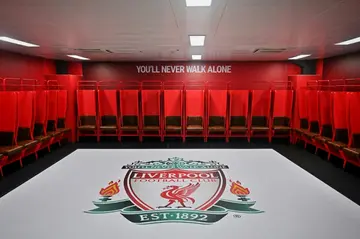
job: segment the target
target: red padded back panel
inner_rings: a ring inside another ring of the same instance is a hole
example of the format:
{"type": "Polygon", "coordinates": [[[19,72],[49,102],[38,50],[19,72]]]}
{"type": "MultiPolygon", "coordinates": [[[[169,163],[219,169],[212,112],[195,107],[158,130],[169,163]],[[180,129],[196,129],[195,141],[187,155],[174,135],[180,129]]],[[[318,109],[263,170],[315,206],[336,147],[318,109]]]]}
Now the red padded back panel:
{"type": "Polygon", "coordinates": [[[42,91],[37,91],[36,94],[36,119],[36,123],[45,124],[47,120],[49,103],[48,100],[48,91],[46,90],[42,91]]]}
{"type": "Polygon", "coordinates": [[[78,116],[96,116],[96,105],[95,90],[77,90],[78,110],[78,116]]]}
{"type": "Polygon", "coordinates": [[[181,98],[182,91],[180,90],[164,90],[164,115],[167,116],[181,116],[182,114],[181,106],[182,96],[181,98]]]}
{"type": "Polygon", "coordinates": [[[320,123],[321,125],[325,125],[332,124],[331,113],[331,92],[327,91],[320,91],[319,94],[319,113],[320,123]]]}
{"type": "Polygon", "coordinates": [[[49,120],[57,120],[58,116],[57,117],[58,110],[57,108],[58,104],[57,99],[58,101],[58,97],[57,95],[58,91],[56,90],[50,90],[49,93],[48,98],[49,102],[48,119],[49,120]]]}
{"type": "Polygon", "coordinates": [[[332,101],[333,109],[333,114],[334,128],[337,129],[343,129],[348,128],[347,117],[348,119],[347,100],[348,96],[347,92],[333,92],[333,103],[332,101]]]}
{"type": "Polygon", "coordinates": [[[230,93],[230,116],[246,116],[247,118],[248,113],[249,93],[249,91],[247,90],[231,90],[230,93]]]}
{"type": "Polygon", "coordinates": [[[204,114],[204,91],[202,90],[186,90],[186,115],[194,117],[195,116],[203,116],[204,114]]]}
{"type": "Polygon", "coordinates": [[[62,118],[62,119],[66,118],[67,110],[67,90],[59,90],[58,93],[58,101],[57,99],[58,107],[57,105],[58,113],[58,118],[62,118]]]}
{"type": "Polygon", "coordinates": [[[32,129],[34,124],[35,114],[35,92],[33,91],[22,91],[18,93],[18,103],[19,101],[18,108],[18,126],[24,128],[28,128],[32,129]]]}
{"type": "Polygon", "coordinates": [[[252,109],[251,107],[252,116],[264,116],[268,117],[270,113],[270,102],[271,98],[270,91],[268,90],[253,90],[252,93],[252,109]]]}
{"type": "Polygon", "coordinates": [[[121,114],[122,116],[126,116],[128,115],[133,116],[138,115],[138,90],[121,90],[120,95],[120,108],[121,114]]]}
{"type": "Polygon", "coordinates": [[[208,109],[209,116],[221,116],[226,117],[227,99],[227,90],[209,90],[208,93],[209,100],[208,109]]]}
{"type": "Polygon", "coordinates": [[[297,93],[297,100],[296,100],[298,108],[299,118],[302,119],[306,119],[308,118],[307,101],[307,95],[306,90],[298,90],[297,93]]]}
{"type": "Polygon", "coordinates": [[[293,96],[293,91],[289,90],[274,90],[274,98],[273,113],[273,117],[286,117],[291,118],[292,114],[293,96]]]}
{"type": "Polygon", "coordinates": [[[309,121],[319,121],[319,115],[318,98],[318,91],[314,90],[308,90],[306,96],[307,94],[307,99],[308,117],[309,121]]]}
{"type": "Polygon", "coordinates": [[[17,128],[18,106],[18,93],[16,92],[9,92],[3,91],[5,92],[0,92],[0,115],[1,113],[0,120],[0,132],[16,132],[17,128]]]}
{"type": "Polygon", "coordinates": [[[142,111],[144,116],[155,116],[160,115],[160,90],[143,90],[141,91],[142,97],[142,111]]]}
{"type": "Polygon", "coordinates": [[[360,101],[360,92],[353,92],[349,93],[349,98],[348,102],[349,110],[349,116],[350,132],[353,134],[359,134],[360,132],[360,107],[359,109],[360,101]]]}
{"type": "Polygon", "coordinates": [[[99,112],[100,116],[117,116],[117,91],[115,90],[100,90],[98,91],[99,103],[99,112]]]}

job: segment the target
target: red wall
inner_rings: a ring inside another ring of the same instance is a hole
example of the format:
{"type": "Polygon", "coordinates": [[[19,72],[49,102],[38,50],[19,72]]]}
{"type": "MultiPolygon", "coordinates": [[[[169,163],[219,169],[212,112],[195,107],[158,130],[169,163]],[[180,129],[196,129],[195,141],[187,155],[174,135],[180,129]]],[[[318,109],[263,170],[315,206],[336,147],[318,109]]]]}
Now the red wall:
{"type": "Polygon", "coordinates": [[[0,50],[0,77],[15,77],[33,79],[37,79],[41,82],[43,82],[45,74],[56,74],[55,64],[53,60],[49,60],[37,57],[28,56],[9,52],[0,50]]]}
{"type": "Polygon", "coordinates": [[[360,52],[357,53],[349,54],[341,56],[331,57],[333,58],[328,58],[324,60],[323,69],[323,79],[329,80],[330,79],[340,79],[355,78],[359,78],[360,76],[360,52]]]}
{"type": "Polygon", "coordinates": [[[89,81],[110,80],[120,80],[124,81],[129,80],[135,81],[144,80],[177,80],[184,81],[195,80],[202,81],[206,80],[225,81],[236,80],[244,83],[244,87],[251,87],[251,83],[255,81],[288,81],[288,75],[299,74],[301,68],[289,62],[239,62],[233,63],[229,62],[207,63],[201,63],[187,62],[177,63],[157,62],[153,63],[149,62],[145,63],[99,63],[87,62],[83,64],[83,71],[84,79],[89,81]],[[216,66],[231,65],[231,73],[157,73],[139,74],[136,67],[141,65],[152,66],[156,66],[160,68],[165,65],[197,65],[216,66]]]}
{"type": "Polygon", "coordinates": [[[68,73],[72,75],[81,75],[79,76],[83,75],[82,63],[80,62],[68,62],[68,73]]]}

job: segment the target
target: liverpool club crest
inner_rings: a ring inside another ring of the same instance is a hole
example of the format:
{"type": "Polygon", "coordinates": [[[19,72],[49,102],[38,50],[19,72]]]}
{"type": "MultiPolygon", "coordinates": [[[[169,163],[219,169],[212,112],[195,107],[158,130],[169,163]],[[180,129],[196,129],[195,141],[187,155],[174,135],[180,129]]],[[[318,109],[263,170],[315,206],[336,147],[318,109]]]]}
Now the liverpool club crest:
{"type": "Polygon", "coordinates": [[[181,158],[174,157],[166,160],[152,161],[145,162],[139,161],[123,166],[123,169],[128,170],[123,181],[123,187],[129,199],[117,200],[111,198],[120,191],[119,186],[120,179],[117,183],[110,182],[108,186],[100,190],[100,196],[99,200],[93,202],[97,208],[87,211],[87,213],[110,213],[119,212],[130,221],[139,224],[144,224],[166,222],[186,222],[206,224],[210,224],[218,221],[229,213],[229,211],[240,213],[260,213],[262,212],[251,207],[256,203],[248,198],[250,192],[248,188],[243,187],[239,181],[234,182],[227,180],[223,171],[229,168],[228,166],[214,161],[205,162],[203,161],[187,161],[181,158]],[[227,199],[223,199],[224,190],[229,190],[234,196],[235,200],[227,199]],[[230,182],[230,187],[228,188],[228,182],[230,182]]]}

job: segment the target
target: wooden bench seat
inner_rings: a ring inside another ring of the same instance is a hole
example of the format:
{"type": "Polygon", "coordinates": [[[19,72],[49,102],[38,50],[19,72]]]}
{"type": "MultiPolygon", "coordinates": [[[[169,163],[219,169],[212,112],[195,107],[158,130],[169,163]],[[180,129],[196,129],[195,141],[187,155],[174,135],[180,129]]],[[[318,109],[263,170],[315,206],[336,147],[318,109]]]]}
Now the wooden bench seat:
{"type": "Polygon", "coordinates": [[[81,125],[77,127],[79,128],[77,129],[86,130],[95,130],[96,129],[96,125],[81,125]]]}
{"type": "Polygon", "coordinates": [[[101,128],[99,129],[104,130],[116,130],[117,128],[117,126],[115,125],[105,125],[107,126],[104,125],[99,127],[101,128]]]}
{"type": "Polygon", "coordinates": [[[230,126],[230,130],[234,132],[246,132],[248,130],[246,126],[230,126]]]}
{"type": "Polygon", "coordinates": [[[261,126],[255,126],[250,128],[253,130],[256,131],[265,131],[269,130],[269,127],[261,126]]]}
{"type": "Polygon", "coordinates": [[[123,126],[122,125],[121,130],[128,131],[134,131],[138,130],[138,126],[123,126]]]}
{"type": "Polygon", "coordinates": [[[320,142],[325,143],[331,141],[332,141],[332,139],[328,137],[318,135],[314,137],[315,140],[320,142]]]}
{"type": "Polygon", "coordinates": [[[145,126],[144,125],[143,130],[158,130],[161,128],[158,126],[145,126]]]}
{"type": "Polygon", "coordinates": [[[71,129],[69,128],[57,128],[57,130],[63,132],[63,133],[67,133],[71,131],[71,129]]]}
{"type": "Polygon", "coordinates": [[[25,146],[17,145],[15,146],[0,146],[0,154],[2,154],[6,156],[10,156],[21,152],[21,151],[24,147],[25,146]]]}
{"type": "Polygon", "coordinates": [[[273,129],[276,130],[290,130],[292,129],[288,126],[274,126],[273,129]]]}
{"type": "Polygon", "coordinates": [[[180,131],[181,130],[181,126],[173,125],[168,125],[164,128],[168,131],[180,131]]]}
{"type": "Polygon", "coordinates": [[[345,151],[343,152],[346,153],[353,155],[357,157],[359,157],[360,153],[360,148],[348,148],[346,147],[341,150],[345,151]]]}
{"type": "Polygon", "coordinates": [[[43,135],[39,136],[35,136],[34,139],[40,142],[43,142],[51,139],[52,136],[50,135],[43,135]]]}
{"type": "Polygon", "coordinates": [[[223,126],[210,126],[208,127],[209,131],[225,131],[225,127],[223,126]]]}
{"type": "Polygon", "coordinates": [[[186,129],[190,131],[202,131],[203,130],[203,126],[199,125],[188,125],[186,129]]]}
{"type": "Polygon", "coordinates": [[[347,147],[347,144],[346,144],[342,142],[337,141],[331,142],[333,141],[328,141],[327,143],[330,147],[330,145],[338,149],[341,149],[347,147]]]}
{"type": "Polygon", "coordinates": [[[36,146],[37,143],[38,145],[39,141],[37,140],[26,140],[22,141],[18,141],[18,145],[21,146],[25,147],[26,148],[30,148],[36,146]]]}

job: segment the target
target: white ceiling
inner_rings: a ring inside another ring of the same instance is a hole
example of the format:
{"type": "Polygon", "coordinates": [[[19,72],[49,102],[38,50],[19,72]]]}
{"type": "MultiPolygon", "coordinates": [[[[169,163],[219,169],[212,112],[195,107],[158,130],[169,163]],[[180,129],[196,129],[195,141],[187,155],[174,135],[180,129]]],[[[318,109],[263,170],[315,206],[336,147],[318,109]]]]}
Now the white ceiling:
{"type": "Polygon", "coordinates": [[[6,43],[0,43],[0,48],[54,59],[67,59],[66,54],[76,54],[100,61],[106,60],[113,61],[176,61],[191,60],[191,54],[203,54],[203,59],[211,61],[282,60],[300,54],[312,54],[312,58],[323,58],[360,50],[360,43],[349,46],[335,46],[334,43],[360,36],[360,0],[212,0],[212,6],[187,8],[184,0],[0,0],[0,36],[7,36],[40,45],[40,48],[27,48],[6,43]],[[205,47],[190,47],[189,38],[191,34],[206,35],[205,47]],[[284,53],[252,53],[256,48],[288,48],[284,53]],[[109,50],[115,53],[87,53],[75,50],[77,48],[85,48],[109,50]]]}

